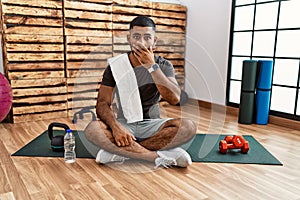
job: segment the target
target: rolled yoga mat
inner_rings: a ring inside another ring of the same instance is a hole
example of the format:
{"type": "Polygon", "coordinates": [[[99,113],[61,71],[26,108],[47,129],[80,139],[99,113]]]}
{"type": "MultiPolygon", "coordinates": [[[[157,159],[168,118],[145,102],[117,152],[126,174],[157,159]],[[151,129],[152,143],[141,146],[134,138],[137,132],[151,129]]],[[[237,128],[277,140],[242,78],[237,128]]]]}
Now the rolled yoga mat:
{"type": "Polygon", "coordinates": [[[239,118],[238,122],[242,124],[252,124],[254,121],[255,102],[255,93],[253,92],[242,92],[241,94],[240,103],[239,114],[239,118]]]}
{"type": "Polygon", "coordinates": [[[259,71],[259,75],[257,85],[257,89],[264,89],[271,90],[272,84],[273,65],[273,61],[271,60],[259,60],[258,63],[259,71]]]}
{"type": "Polygon", "coordinates": [[[256,123],[259,124],[266,124],[268,123],[269,109],[270,105],[270,101],[271,91],[269,91],[257,90],[256,95],[256,123]]]}
{"type": "Polygon", "coordinates": [[[256,92],[256,114],[255,119],[257,124],[267,124],[268,122],[269,111],[270,107],[271,91],[272,83],[273,65],[273,61],[271,60],[260,60],[258,64],[259,66],[260,71],[258,79],[257,89],[256,92]]]}
{"type": "Polygon", "coordinates": [[[254,60],[244,60],[243,63],[242,77],[241,94],[240,98],[239,117],[238,122],[242,124],[252,124],[254,121],[255,101],[255,91],[256,85],[257,69],[257,65],[258,61],[254,60]]]}

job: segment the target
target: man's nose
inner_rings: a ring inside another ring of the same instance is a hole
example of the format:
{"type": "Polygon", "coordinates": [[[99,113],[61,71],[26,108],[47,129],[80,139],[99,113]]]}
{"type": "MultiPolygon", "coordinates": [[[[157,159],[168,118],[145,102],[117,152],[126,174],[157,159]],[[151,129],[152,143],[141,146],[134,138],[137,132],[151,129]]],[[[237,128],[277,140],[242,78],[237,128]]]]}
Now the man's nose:
{"type": "Polygon", "coordinates": [[[138,40],[142,45],[146,45],[146,42],[144,38],[142,37],[138,40]]]}

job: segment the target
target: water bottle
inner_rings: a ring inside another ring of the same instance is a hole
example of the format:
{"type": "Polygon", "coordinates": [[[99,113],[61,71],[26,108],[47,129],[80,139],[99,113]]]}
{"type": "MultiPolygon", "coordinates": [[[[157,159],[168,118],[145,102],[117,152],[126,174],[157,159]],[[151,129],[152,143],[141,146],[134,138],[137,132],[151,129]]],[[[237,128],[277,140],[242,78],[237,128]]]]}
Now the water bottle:
{"type": "Polygon", "coordinates": [[[64,159],[66,163],[74,163],[76,159],[75,146],[75,138],[71,129],[67,129],[64,138],[64,159]]]}

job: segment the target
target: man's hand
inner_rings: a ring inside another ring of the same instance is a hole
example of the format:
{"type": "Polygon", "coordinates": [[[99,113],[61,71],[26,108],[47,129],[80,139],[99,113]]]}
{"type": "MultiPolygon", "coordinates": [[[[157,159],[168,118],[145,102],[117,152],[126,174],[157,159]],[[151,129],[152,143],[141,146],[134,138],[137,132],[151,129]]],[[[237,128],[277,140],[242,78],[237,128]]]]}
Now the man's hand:
{"type": "Polygon", "coordinates": [[[130,145],[132,142],[136,140],[136,139],[127,129],[123,128],[121,130],[113,131],[112,133],[114,137],[115,141],[117,145],[117,146],[122,147],[130,145]]]}
{"type": "Polygon", "coordinates": [[[134,53],[134,55],[145,68],[148,69],[153,65],[155,64],[154,55],[152,46],[150,46],[149,50],[147,47],[140,42],[136,42],[136,43],[132,45],[132,49],[134,53]]]}

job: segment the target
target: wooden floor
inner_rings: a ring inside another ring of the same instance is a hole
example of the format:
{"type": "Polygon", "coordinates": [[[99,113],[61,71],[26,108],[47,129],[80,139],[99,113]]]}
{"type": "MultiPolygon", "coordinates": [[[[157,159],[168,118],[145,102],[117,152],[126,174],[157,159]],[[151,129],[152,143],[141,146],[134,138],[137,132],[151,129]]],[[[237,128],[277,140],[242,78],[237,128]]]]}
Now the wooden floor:
{"type": "Polygon", "coordinates": [[[0,199],[16,199],[20,200],[33,199],[122,199],[189,199],[226,199],[230,200],[237,199],[300,199],[300,131],[282,127],[271,124],[265,125],[242,125],[237,123],[237,117],[220,113],[220,109],[199,108],[194,105],[186,105],[181,108],[168,105],[164,105],[162,111],[163,116],[176,117],[189,117],[198,123],[198,133],[251,134],[285,165],[281,166],[242,164],[202,163],[195,163],[187,169],[174,168],[153,170],[153,163],[132,161],[121,165],[99,165],[92,159],[77,159],[76,164],[65,164],[62,158],[14,157],[9,156],[47,129],[48,124],[55,121],[69,124],[73,128],[81,129],[88,122],[82,121],[75,128],[70,119],[59,119],[17,124],[0,124],[0,199]]]}

